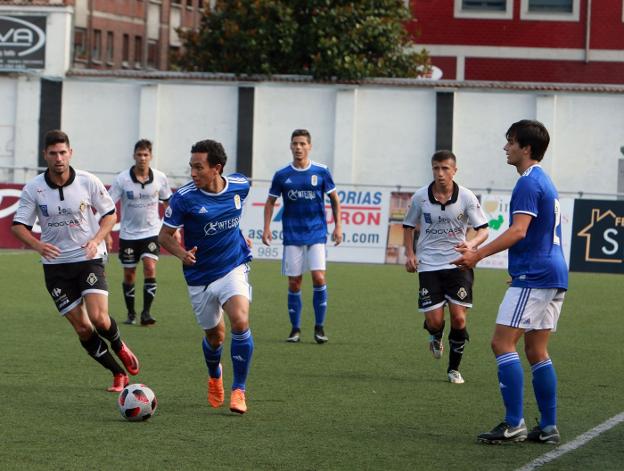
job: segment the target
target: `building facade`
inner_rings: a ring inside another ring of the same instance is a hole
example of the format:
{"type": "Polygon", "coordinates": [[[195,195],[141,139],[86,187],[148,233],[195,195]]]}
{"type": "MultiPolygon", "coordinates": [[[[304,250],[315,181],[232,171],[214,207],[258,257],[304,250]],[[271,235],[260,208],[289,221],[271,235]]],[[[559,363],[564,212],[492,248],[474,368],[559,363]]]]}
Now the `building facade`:
{"type": "Polygon", "coordinates": [[[430,51],[433,65],[442,70],[442,79],[459,80],[616,84],[624,84],[624,0],[465,0],[415,0],[412,4],[415,21],[410,26],[419,46],[430,51]]]}
{"type": "Polygon", "coordinates": [[[139,69],[168,70],[170,66],[170,56],[182,47],[176,28],[198,28],[204,8],[205,0],[42,0],[24,1],[0,1],[0,15],[5,14],[13,15],[48,14],[52,9],[65,10],[71,17],[70,41],[67,48],[70,56],[70,68],[109,69],[139,69]]]}

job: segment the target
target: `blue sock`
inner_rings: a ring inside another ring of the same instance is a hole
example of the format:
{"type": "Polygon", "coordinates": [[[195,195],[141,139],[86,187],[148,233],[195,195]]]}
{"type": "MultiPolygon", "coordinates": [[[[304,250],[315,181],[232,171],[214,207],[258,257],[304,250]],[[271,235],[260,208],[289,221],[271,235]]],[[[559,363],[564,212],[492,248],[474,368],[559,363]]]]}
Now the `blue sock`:
{"type": "Polygon", "coordinates": [[[302,308],[301,291],[297,292],[291,292],[289,289],[288,294],[288,310],[291,324],[293,328],[300,328],[300,323],[302,308]]]}
{"type": "Polygon", "coordinates": [[[232,332],[231,347],[231,355],[233,366],[233,372],[234,378],[232,386],[232,390],[237,389],[245,390],[246,379],[248,374],[254,347],[253,337],[250,330],[248,328],[246,331],[239,333],[232,332]]]}
{"type": "Polygon", "coordinates": [[[557,393],[557,377],[551,360],[548,359],[532,365],[533,380],[532,381],[537,404],[541,414],[540,425],[542,429],[547,426],[552,425],[556,425],[557,393]]]}
{"type": "Polygon", "coordinates": [[[320,326],[324,325],[327,308],[327,288],[325,284],[320,286],[314,286],[313,291],[313,304],[315,315],[315,324],[320,326]]]}
{"type": "Polygon", "coordinates": [[[523,417],[523,396],[524,376],[518,353],[516,352],[511,352],[500,355],[496,357],[498,368],[499,385],[506,411],[505,422],[514,427],[519,425],[523,417]]]}
{"type": "Polygon", "coordinates": [[[221,377],[221,370],[219,367],[219,365],[223,348],[223,345],[220,345],[215,351],[209,344],[205,336],[202,342],[202,347],[206,364],[208,368],[208,373],[211,378],[217,378],[221,377]]]}

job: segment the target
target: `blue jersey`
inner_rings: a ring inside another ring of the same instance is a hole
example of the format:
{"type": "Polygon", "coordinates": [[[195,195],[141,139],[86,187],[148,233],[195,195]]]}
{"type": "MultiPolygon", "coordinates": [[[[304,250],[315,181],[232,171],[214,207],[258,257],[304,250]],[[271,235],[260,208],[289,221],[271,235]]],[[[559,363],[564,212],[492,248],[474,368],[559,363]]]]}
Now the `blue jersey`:
{"type": "Polygon", "coordinates": [[[277,171],[273,178],[269,195],[278,198],[282,196],[284,206],[282,216],[284,245],[309,245],[327,242],[327,227],[325,209],[325,195],[330,193],[336,189],[331,174],[326,166],[311,161],[309,166],[304,169],[296,168],[291,164],[277,171]]]}
{"type": "Polygon", "coordinates": [[[568,271],[561,245],[561,216],[557,190],[549,177],[540,166],[534,165],[525,171],[517,182],[513,191],[510,204],[511,220],[514,214],[522,213],[531,215],[532,219],[525,238],[512,246],[508,252],[508,265],[513,287],[540,288],[555,288],[568,289],[568,271]]]}
{"type": "Polygon", "coordinates": [[[188,285],[193,286],[207,285],[222,277],[238,266],[251,260],[252,256],[250,251],[239,227],[243,204],[249,192],[250,185],[246,177],[240,174],[233,174],[225,177],[225,188],[219,193],[210,193],[197,188],[192,182],[181,187],[173,196],[165,213],[164,225],[174,228],[184,228],[184,245],[187,251],[197,246],[196,264],[192,266],[183,265],[184,276],[188,285]]]}

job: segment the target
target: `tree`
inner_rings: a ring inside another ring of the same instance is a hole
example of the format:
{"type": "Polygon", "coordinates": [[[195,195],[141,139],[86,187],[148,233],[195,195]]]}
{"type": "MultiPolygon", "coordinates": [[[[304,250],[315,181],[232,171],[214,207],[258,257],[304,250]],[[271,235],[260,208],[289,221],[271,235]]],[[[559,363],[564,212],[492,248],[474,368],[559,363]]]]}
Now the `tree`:
{"type": "Polygon", "coordinates": [[[172,59],[175,65],[184,70],[233,73],[238,75],[247,74],[285,74],[308,75],[320,80],[357,80],[369,77],[417,77],[429,71],[429,57],[425,49],[418,51],[412,38],[406,30],[406,24],[413,19],[403,0],[218,0],[212,9],[207,6],[198,31],[179,31],[184,46],[182,53],[172,59]]]}

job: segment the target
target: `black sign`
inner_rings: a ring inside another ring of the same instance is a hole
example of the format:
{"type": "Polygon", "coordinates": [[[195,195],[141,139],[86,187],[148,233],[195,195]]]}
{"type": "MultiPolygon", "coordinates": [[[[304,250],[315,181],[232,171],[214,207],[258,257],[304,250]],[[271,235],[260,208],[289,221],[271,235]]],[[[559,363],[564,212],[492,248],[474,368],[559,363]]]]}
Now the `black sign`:
{"type": "Polygon", "coordinates": [[[575,200],[573,221],[570,266],[570,271],[624,273],[624,201],[586,200],[575,200]]]}
{"type": "Polygon", "coordinates": [[[7,70],[43,69],[45,66],[46,16],[0,16],[0,71],[7,70]]]}

